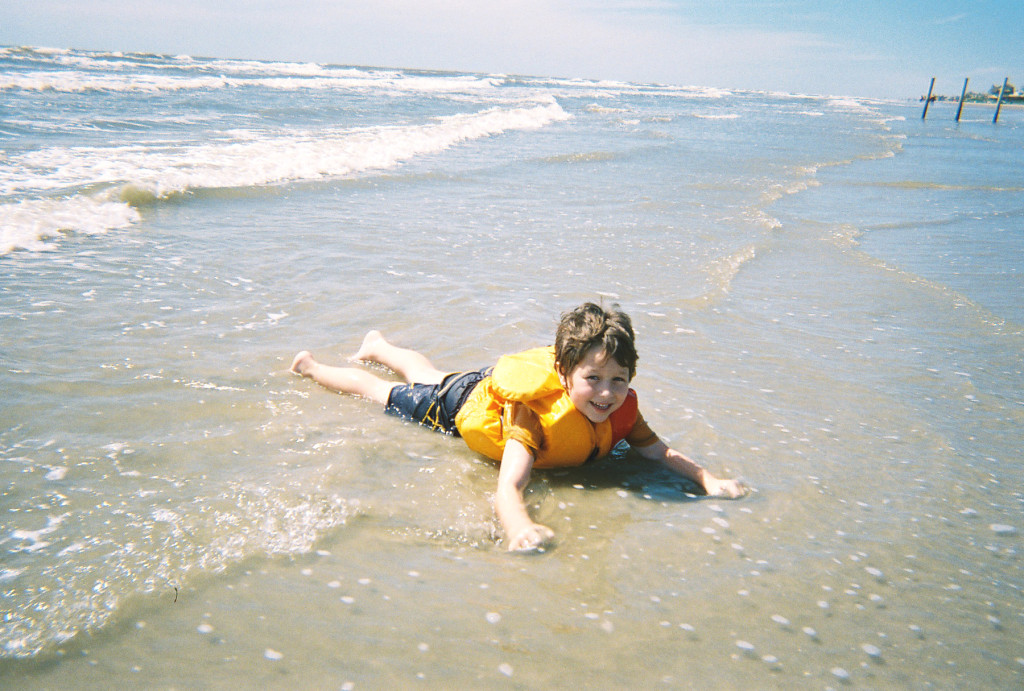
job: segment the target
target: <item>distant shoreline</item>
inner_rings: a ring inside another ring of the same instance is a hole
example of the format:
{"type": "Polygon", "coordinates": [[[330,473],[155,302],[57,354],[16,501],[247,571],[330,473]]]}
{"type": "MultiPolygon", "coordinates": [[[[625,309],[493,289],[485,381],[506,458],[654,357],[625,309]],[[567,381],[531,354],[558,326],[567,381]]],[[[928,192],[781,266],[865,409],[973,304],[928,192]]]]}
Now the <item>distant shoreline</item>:
{"type": "MultiPolygon", "coordinates": [[[[975,110],[983,109],[993,113],[997,105],[996,101],[988,102],[966,101],[965,99],[963,106],[965,110],[969,107],[975,110]]],[[[1002,109],[1024,109],[1024,101],[1017,100],[1010,102],[1004,101],[998,106],[1002,109]]],[[[939,105],[959,106],[959,100],[935,100],[928,107],[933,108],[939,105]]],[[[922,98],[912,103],[923,108],[924,104],[924,99],[922,98]]]]}
{"type": "MultiPolygon", "coordinates": [[[[1000,102],[997,97],[988,95],[981,97],[977,94],[969,94],[964,97],[963,104],[988,105],[995,105],[1000,102]]],[[[1016,94],[1010,96],[1004,96],[1002,100],[1002,105],[1024,105],[1024,96],[1016,94]]],[[[931,98],[931,103],[944,102],[959,103],[961,98],[933,94],[931,98]]],[[[921,95],[917,100],[922,103],[925,101],[925,96],[921,95]]]]}

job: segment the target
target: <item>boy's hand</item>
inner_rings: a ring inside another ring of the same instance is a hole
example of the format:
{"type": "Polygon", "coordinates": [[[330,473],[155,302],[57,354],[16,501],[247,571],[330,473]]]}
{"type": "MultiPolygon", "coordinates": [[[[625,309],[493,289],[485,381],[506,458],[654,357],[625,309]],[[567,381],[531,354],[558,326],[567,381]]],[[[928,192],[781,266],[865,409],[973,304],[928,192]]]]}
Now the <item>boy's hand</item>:
{"type": "Polygon", "coordinates": [[[739,498],[745,495],[748,490],[742,483],[734,479],[720,479],[716,478],[709,473],[705,473],[704,482],[704,486],[708,496],[717,497],[739,498]]]}
{"type": "Polygon", "coordinates": [[[554,532],[548,527],[535,523],[525,527],[510,540],[508,547],[509,551],[527,552],[534,551],[541,551],[548,547],[553,543],[554,537],[554,532]]]}

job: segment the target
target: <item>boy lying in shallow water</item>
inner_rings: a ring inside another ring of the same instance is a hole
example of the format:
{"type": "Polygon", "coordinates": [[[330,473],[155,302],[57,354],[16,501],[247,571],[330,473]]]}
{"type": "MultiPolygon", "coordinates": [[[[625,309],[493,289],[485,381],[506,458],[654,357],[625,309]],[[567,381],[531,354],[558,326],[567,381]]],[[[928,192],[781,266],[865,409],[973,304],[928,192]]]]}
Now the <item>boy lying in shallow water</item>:
{"type": "Polygon", "coordinates": [[[736,480],[718,478],[660,440],[639,413],[636,392],[628,387],[636,371],[637,356],[630,318],[624,312],[587,303],[561,316],[554,346],[503,356],[494,367],[479,371],[449,373],[436,369],[423,354],[390,344],[378,331],[370,331],[353,359],[381,363],[401,375],[407,383],[387,381],[361,369],[319,364],[307,350],[296,354],[291,370],[335,391],[363,396],[384,405],[387,412],[462,438],[470,448],[501,463],[494,505],[511,551],[542,549],[555,538],[550,528],[531,521],[522,498],[533,468],[574,467],[608,454],[615,445],[624,440],[642,456],[657,461],[700,486],[708,496],[741,497],[747,489],[736,480]]]}

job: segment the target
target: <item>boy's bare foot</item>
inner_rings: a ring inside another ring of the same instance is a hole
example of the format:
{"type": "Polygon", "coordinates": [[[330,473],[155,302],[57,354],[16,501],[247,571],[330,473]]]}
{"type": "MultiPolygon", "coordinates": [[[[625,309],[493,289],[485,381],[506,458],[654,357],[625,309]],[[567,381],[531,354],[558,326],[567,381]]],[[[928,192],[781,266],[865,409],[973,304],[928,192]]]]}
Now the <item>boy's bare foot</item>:
{"type": "Polygon", "coordinates": [[[359,349],[351,359],[356,361],[375,360],[374,356],[374,352],[377,346],[382,343],[387,343],[379,330],[371,330],[366,335],[359,349]]]}
{"type": "Polygon", "coordinates": [[[306,376],[307,372],[315,363],[315,361],[312,355],[309,351],[300,351],[295,357],[290,369],[292,372],[302,376],[306,376]]]}

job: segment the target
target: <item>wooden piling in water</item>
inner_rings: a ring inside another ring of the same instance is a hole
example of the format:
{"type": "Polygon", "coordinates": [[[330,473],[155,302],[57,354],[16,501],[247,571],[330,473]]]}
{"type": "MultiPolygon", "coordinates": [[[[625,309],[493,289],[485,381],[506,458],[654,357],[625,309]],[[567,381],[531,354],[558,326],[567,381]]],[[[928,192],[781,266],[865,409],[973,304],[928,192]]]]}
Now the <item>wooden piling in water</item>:
{"type": "Polygon", "coordinates": [[[956,114],[955,121],[959,122],[967,89],[969,78],[965,79],[965,80],[956,114]]]}
{"type": "Polygon", "coordinates": [[[925,99],[925,103],[922,115],[922,120],[926,119],[927,114],[930,103],[932,99],[933,88],[935,81],[935,77],[932,77],[929,88],[928,93],[925,99]]]}
{"type": "Polygon", "coordinates": [[[1008,82],[1008,78],[1004,78],[1004,82],[1000,90],[1000,91],[993,120],[993,124],[997,123],[998,121],[1001,105],[1008,82]]]}

